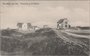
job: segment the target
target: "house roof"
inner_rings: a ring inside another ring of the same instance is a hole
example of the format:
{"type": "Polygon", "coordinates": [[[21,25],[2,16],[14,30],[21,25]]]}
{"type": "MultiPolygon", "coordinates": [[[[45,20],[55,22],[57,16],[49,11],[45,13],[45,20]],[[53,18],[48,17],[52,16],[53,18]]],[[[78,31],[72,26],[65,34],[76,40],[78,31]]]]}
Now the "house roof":
{"type": "Polygon", "coordinates": [[[67,19],[65,17],[64,19],[60,19],[57,23],[61,23],[65,20],[67,19]]]}
{"type": "Polygon", "coordinates": [[[62,23],[64,20],[65,19],[61,19],[56,23],[62,23]]]}

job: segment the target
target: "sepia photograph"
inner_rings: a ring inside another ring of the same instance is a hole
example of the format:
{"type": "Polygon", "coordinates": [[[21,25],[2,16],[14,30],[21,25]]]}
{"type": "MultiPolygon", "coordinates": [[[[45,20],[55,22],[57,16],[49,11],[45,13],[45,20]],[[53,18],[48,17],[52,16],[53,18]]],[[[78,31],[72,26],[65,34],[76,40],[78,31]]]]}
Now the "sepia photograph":
{"type": "Polygon", "coordinates": [[[90,56],[90,0],[0,0],[0,56],[90,56]]]}

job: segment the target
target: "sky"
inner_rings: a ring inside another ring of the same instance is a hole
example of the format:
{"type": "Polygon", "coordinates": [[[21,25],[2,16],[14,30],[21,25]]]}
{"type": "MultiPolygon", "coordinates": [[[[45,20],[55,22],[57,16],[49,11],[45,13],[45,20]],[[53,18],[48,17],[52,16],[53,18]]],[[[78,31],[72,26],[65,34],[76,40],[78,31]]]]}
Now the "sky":
{"type": "Polygon", "coordinates": [[[9,1],[3,1],[1,2],[0,3],[0,10],[1,8],[0,13],[0,18],[1,16],[0,21],[1,29],[4,28],[9,28],[7,27],[12,28],[17,28],[16,24],[19,22],[25,23],[29,23],[28,22],[32,24],[33,26],[37,26],[42,27],[44,25],[48,25],[50,27],[55,28],[57,24],[57,21],[63,18],[67,18],[69,20],[69,24],[72,26],[90,26],[90,15],[89,17],[90,13],[90,1],[22,1],[24,2],[20,1],[16,1],[12,2],[10,0],[10,3],[17,3],[20,5],[6,5],[2,3],[6,3],[9,1]],[[25,4],[23,5],[20,3],[29,3],[29,4],[25,4]],[[37,4],[38,5],[32,3],[39,3],[37,4]],[[31,2],[32,4],[30,4],[31,2]]]}

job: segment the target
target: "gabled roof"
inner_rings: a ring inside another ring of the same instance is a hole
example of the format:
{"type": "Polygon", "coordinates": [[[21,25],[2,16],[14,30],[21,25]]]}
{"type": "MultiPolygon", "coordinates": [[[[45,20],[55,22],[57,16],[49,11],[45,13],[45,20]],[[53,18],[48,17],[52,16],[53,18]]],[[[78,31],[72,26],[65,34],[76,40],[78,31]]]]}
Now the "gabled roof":
{"type": "Polygon", "coordinates": [[[62,23],[64,20],[65,19],[61,19],[56,23],[62,23]]]}
{"type": "Polygon", "coordinates": [[[65,20],[67,19],[65,17],[64,19],[60,19],[57,23],[61,23],[65,20]]]}

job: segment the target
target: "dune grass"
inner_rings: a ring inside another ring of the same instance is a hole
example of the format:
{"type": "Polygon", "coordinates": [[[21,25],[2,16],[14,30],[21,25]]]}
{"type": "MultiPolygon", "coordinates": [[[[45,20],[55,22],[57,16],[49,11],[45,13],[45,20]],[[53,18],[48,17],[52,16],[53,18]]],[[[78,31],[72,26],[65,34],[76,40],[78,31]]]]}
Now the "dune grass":
{"type": "MultiPolygon", "coordinates": [[[[42,29],[35,31],[37,32],[24,34],[19,38],[14,36],[14,37],[10,34],[11,35],[7,35],[7,37],[3,37],[3,36],[0,37],[1,43],[0,42],[1,46],[1,51],[9,53],[9,55],[13,54],[18,55],[20,53],[22,55],[29,55],[27,56],[32,55],[81,55],[88,56],[88,52],[90,51],[85,49],[89,49],[88,46],[85,46],[81,44],[81,45],[74,44],[74,42],[65,42],[60,36],[56,36],[58,35],[50,28],[44,28],[46,29],[42,29]],[[9,37],[11,38],[6,38],[9,37]],[[17,52],[19,53],[16,53],[17,52]]],[[[82,41],[84,44],[88,45],[85,41],[88,39],[81,39],[83,38],[79,39],[78,38],[76,39],[71,36],[69,36],[66,38],[71,37],[72,37],[73,41],[74,40],[82,41]]]]}

